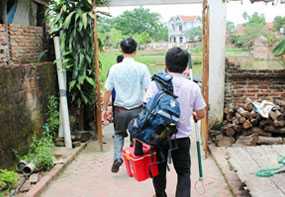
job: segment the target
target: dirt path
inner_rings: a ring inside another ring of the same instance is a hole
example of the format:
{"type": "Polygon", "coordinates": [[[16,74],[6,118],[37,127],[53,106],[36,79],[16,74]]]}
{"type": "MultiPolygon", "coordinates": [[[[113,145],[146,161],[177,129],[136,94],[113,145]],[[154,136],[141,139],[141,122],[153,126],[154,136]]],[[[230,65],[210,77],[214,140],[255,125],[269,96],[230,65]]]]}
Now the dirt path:
{"type": "MultiPolygon", "coordinates": [[[[106,152],[98,152],[98,144],[95,142],[90,143],[87,147],[66,169],[47,189],[40,197],[123,197],[127,196],[138,197],[153,197],[153,188],[150,180],[140,183],[137,182],[133,179],[128,177],[123,166],[118,174],[112,174],[110,170],[112,162],[112,127],[107,127],[105,130],[105,139],[108,144],[104,146],[106,152]]],[[[206,169],[206,175],[205,184],[206,192],[203,193],[202,187],[195,187],[195,184],[198,178],[197,171],[198,170],[195,151],[193,145],[192,150],[192,197],[202,196],[203,197],[230,197],[232,196],[227,187],[223,178],[211,157],[208,158],[205,163],[206,169]]],[[[168,179],[167,192],[170,197],[175,197],[176,177],[173,167],[168,174],[168,179]]]]}

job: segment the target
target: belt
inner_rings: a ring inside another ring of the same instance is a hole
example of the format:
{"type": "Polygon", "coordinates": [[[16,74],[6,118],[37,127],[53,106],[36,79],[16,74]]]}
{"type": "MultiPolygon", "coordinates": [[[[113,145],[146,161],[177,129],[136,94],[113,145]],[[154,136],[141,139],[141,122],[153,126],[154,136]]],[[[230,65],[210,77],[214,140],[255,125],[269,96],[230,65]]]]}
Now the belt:
{"type": "Polygon", "coordinates": [[[119,106],[114,106],[114,109],[120,111],[129,111],[141,108],[143,105],[140,105],[140,106],[133,108],[129,109],[119,106]]]}

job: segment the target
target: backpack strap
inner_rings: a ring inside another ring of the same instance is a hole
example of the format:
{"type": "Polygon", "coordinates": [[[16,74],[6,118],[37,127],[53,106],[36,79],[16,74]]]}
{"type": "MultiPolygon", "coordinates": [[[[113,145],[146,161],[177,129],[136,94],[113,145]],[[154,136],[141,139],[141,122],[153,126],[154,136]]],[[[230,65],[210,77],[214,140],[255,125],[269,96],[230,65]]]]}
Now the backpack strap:
{"type": "Polygon", "coordinates": [[[157,86],[159,90],[161,90],[166,93],[173,96],[173,97],[177,98],[178,97],[174,95],[174,90],[172,80],[172,76],[167,73],[159,73],[154,75],[153,74],[152,80],[155,81],[157,86]]]}

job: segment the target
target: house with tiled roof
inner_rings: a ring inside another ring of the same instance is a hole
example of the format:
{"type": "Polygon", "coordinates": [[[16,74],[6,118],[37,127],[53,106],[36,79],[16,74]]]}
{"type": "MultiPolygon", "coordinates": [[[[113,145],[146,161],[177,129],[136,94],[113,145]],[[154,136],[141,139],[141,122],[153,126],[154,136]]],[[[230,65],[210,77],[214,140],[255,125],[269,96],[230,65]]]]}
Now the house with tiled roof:
{"type": "Polygon", "coordinates": [[[174,16],[169,20],[168,25],[169,39],[169,43],[176,44],[184,44],[190,42],[189,36],[187,35],[189,31],[193,28],[201,26],[201,17],[197,16],[174,16]]]}

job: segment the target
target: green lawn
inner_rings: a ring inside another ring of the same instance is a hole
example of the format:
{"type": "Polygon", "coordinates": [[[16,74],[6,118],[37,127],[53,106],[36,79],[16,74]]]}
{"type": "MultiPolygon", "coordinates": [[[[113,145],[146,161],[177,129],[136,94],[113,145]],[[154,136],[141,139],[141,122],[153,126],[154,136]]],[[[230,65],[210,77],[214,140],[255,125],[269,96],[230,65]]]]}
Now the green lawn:
{"type": "MultiPolygon", "coordinates": [[[[147,65],[152,75],[153,74],[164,70],[164,58],[165,52],[163,51],[139,51],[135,59],[138,61],[143,63],[147,65]]],[[[101,82],[105,82],[108,71],[112,65],[116,63],[116,57],[121,53],[118,51],[108,51],[101,53],[100,57],[101,65],[101,76],[100,78],[101,82]]],[[[200,78],[201,78],[202,68],[201,63],[202,57],[195,54],[195,57],[193,54],[193,72],[195,77],[200,78]]]]}
{"type": "MultiPolygon", "coordinates": [[[[226,57],[234,57],[240,62],[241,68],[246,69],[284,69],[285,65],[280,62],[281,61],[275,60],[271,61],[259,60],[253,59],[249,57],[249,53],[246,49],[236,48],[226,48],[226,57]]],[[[164,59],[165,51],[153,50],[151,51],[147,50],[139,51],[135,59],[140,62],[146,64],[149,68],[150,72],[153,74],[162,71],[164,68],[164,59]]],[[[108,71],[113,64],[115,64],[117,55],[121,52],[113,50],[114,51],[106,51],[101,54],[101,75],[100,79],[103,84],[106,78],[108,71]]],[[[202,51],[201,47],[191,49],[193,69],[194,78],[201,79],[202,71],[202,51]]]]}

